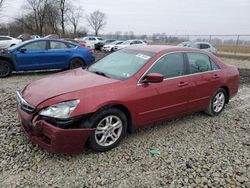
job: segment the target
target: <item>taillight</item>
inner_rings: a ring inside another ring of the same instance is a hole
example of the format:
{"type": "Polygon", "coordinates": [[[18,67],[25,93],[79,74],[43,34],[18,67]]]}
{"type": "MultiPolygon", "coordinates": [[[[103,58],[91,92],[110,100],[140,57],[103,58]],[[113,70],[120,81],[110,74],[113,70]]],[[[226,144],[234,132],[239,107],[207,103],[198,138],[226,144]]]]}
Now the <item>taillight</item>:
{"type": "Polygon", "coordinates": [[[94,52],[93,48],[92,50],[91,48],[89,51],[88,49],[88,54],[93,54],[94,52]]]}

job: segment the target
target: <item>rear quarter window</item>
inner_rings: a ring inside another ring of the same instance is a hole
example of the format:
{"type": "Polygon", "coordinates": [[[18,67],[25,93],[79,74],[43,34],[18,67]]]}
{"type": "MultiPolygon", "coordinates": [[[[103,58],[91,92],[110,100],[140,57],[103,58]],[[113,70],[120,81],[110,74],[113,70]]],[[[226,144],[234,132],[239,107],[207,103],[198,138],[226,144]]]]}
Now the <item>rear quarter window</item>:
{"type": "Polygon", "coordinates": [[[215,63],[210,57],[211,69],[213,70],[217,70],[221,68],[216,64],[218,63],[215,63]]]}
{"type": "Polygon", "coordinates": [[[70,48],[76,48],[76,45],[69,43],[66,45],[70,48]]]}

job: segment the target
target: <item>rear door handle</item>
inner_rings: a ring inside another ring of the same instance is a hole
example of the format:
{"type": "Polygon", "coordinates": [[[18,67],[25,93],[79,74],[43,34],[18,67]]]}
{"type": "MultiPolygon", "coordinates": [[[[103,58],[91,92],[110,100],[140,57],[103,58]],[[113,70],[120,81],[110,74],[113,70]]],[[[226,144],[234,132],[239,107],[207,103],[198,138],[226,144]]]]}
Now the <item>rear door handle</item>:
{"type": "Polygon", "coordinates": [[[213,79],[217,79],[221,77],[220,76],[216,74],[215,73],[212,77],[213,79]]]}
{"type": "Polygon", "coordinates": [[[178,86],[179,87],[183,87],[188,85],[188,82],[183,82],[183,81],[179,83],[178,86]]]}

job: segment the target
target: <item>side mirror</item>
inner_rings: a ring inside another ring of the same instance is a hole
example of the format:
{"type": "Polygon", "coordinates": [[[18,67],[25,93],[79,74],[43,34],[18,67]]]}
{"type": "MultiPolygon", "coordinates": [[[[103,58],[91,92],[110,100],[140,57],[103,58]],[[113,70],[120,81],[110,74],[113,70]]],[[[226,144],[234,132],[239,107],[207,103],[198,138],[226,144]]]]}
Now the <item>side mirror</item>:
{"type": "Polygon", "coordinates": [[[26,52],[28,50],[24,48],[21,48],[20,51],[22,53],[26,52]]]}
{"type": "Polygon", "coordinates": [[[146,75],[143,80],[142,82],[145,83],[159,83],[163,81],[164,77],[162,74],[156,73],[151,73],[147,75],[146,75]]]}

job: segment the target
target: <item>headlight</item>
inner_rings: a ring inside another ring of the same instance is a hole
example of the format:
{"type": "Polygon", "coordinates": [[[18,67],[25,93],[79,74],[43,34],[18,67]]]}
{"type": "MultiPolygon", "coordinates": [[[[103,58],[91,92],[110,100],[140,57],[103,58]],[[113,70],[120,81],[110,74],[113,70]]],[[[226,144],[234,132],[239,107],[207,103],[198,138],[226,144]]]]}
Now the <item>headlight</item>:
{"type": "Polygon", "coordinates": [[[48,107],[39,112],[39,115],[44,116],[56,118],[62,119],[66,119],[70,117],[71,111],[72,113],[77,106],[80,101],[81,100],[71,100],[73,101],[68,101],[56,104],[48,107]]]}

